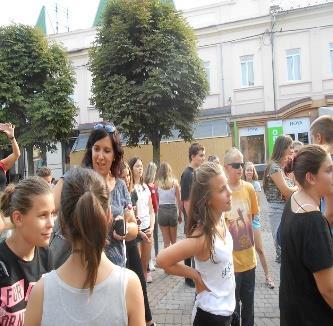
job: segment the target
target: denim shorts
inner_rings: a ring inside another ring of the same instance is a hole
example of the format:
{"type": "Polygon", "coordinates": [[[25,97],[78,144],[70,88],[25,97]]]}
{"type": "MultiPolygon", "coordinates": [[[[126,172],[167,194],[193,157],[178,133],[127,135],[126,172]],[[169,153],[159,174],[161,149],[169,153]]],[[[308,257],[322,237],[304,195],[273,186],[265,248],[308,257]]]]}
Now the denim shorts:
{"type": "Polygon", "coordinates": [[[254,230],[256,230],[260,228],[261,227],[259,215],[260,214],[256,215],[255,215],[252,222],[252,226],[254,230]]]}

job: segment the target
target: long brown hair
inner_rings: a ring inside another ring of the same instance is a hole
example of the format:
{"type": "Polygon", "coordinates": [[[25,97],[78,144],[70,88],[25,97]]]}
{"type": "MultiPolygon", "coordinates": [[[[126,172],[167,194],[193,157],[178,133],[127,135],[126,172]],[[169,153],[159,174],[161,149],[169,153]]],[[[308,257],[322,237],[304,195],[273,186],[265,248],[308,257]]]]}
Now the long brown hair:
{"type": "Polygon", "coordinates": [[[288,148],[288,147],[292,145],[293,141],[291,137],[288,135],[281,135],[279,136],[278,136],[274,144],[273,151],[270,160],[270,162],[268,163],[264,173],[263,182],[263,186],[265,193],[267,190],[267,186],[270,167],[274,163],[280,164],[279,163],[283,157],[285,152],[288,148]]]}
{"type": "Polygon", "coordinates": [[[226,235],[226,226],[223,218],[220,219],[223,231],[222,235],[217,229],[217,223],[208,204],[211,194],[211,180],[217,176],[224,173],[221,166],[212,162],[206,162],[199,167],[195,172],[195,178],[192,186],[190,198],[189,219],[187,229],[187,237],[199,237],[205,234],[207,247],[210,253],[210,258],[214,263],[214,247],[215,237],[218,236],[224,240],[226,235]],[[196,236],[192,236],[197,227],[202,227],[202,233],[196,236]]]}
{"type": "Polygon", "coordinates": [[[168,190],[166,189],[171,189],[174,185],[178,183],[172,171],[172,169],[169,163],[165,162],[162,162],[158,171],[156,181],[157,186],[163,189],[168,190]]]}
{"type": "Polygon", "coordinates": [[[108,228],[108,222],[107,214],[109,214],[109,195],[105,181],[95,172],[91,169],[81,168],[76,168],[69,171],[69,173],[65,176],[60,205],[59,216],[61,229],[63,233],[71,242],[73,247],[78,245],[82,263],[86,266],[87,274],[83,287],[88,286],[91,294],[96,283],[98,268],[100,263],[103,250],[107,240],[108,228]]]}

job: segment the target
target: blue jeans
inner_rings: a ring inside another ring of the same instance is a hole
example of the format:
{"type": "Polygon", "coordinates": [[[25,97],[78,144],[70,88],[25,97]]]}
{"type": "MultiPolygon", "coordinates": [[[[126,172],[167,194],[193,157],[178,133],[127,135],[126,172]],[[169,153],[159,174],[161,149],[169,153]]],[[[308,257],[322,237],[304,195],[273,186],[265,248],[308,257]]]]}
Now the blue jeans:
{"type": "MultiPolygon", "coordinates": [[[[235,313],[239,316],[242,321],[242,326],[254,326],[254,301],[255,279],[255,268],[244,272],[236,272],[235,275],[236,287],[235,292],[236,304],[235,313]],[[241,310],[240,307],[240,301],[241,303],[241,310]]],[[[232,325],[240,326],[239,322],[232,325]]]]}

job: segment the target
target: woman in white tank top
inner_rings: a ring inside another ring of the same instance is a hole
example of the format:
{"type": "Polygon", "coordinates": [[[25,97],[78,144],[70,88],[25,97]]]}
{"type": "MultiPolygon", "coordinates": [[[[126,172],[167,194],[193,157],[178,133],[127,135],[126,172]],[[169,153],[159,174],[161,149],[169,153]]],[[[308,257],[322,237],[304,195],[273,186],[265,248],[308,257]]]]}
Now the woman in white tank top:
{"type": "Polygon", "coordinates": [[[25,326],[43,325],[47,326],[58,325],[66,326],[85,325],[141,326],[145,325],[143,297],[139,279],[133,272],[115,265],[104,255],[104,247],[106,243],[111,215],[108,190],[103,180],[97,173],[90,169],[77,168],[70,171],[65,177],[61,197],[59,216],[62,232],[72,245],[72,254],[60,268],[45,275],[35,286],[29,299],[25,317],[25,326]]]}
{"type": "Polygon", "coordinates": [[[232,239],[224,221],[223,212],[231,209],[231,192],[221,166],[211,162],[203,163],[196,171],[191,194],[187,238],[165,249],[158,255],[157,260],[158,265],[170,274],[193,279],[196,285],[197,295],[193,311],[193,326],[230,326],[235,305],[235,283],[232,253],[233,247],[232,239]],[[180,263],[185,259],[194,256],[195,260],[195,269],[180,263]]]}

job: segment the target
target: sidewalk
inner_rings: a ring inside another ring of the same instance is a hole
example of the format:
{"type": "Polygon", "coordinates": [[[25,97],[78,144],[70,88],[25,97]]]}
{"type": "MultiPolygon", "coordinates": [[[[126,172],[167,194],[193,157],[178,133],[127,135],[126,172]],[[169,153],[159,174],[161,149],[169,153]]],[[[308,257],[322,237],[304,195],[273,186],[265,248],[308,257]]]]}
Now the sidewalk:
{"type": "MultiPolygon", "coordinates": [[[[153,283],[148,285],[148,295],[154,321],[160,326],[172,326],[191,325],[191,316],[194,299],[194,290],[185,285],[183,278],[172,276],[168,276],[162,269],[157,269],[153,274],[153,283]]],[[[264,248],[269,267],[276,286],[273,290],[267,288],[264,283],[264,274],[258,258],[258,264],[256,272],[255,307],[255,326],[278,326],[280,322],[279,319],[278,298],[279,276],[280,265],[274,262],[275,252],[272,238],[270,231],[267,214],[267,205],[263,195],[261,198],[261,211],[262,235],[264,248]]],[[[182,225],[179,229],[179,239],[183,238],[182,225]]],[[[162,237],[159,233],[159,242],[160,248],[164,248],[161,242],[162,237]]]]}

